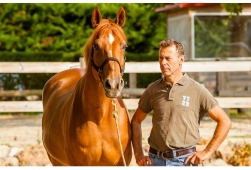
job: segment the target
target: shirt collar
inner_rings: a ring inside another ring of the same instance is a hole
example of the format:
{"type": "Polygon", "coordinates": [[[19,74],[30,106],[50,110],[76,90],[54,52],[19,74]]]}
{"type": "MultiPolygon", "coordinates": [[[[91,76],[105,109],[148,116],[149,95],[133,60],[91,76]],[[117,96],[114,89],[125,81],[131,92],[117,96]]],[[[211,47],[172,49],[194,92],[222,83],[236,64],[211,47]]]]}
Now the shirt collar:
{"type": "Polygon", "coordinates": [[[182,78],[176,83],[181,85],[182,85],[182,86],[186,84],[190,78],[189,77],[187,74],[188,73],[183,73],[183,74],[182,78]]]}
{"type": "MultiPolygon", "coordinates": [[[[183,73],[183,74],[182,78],[175,84],[183,85],[182,86],[186,84],[186,83],[189,79],[189,75],[188,77],[187,73],[183,73]]],[[[162,82],[162,87],[173,86],[171,84],[167,82],[164,76],[163,75],[162,80],[161,84],[162,82]]]]}

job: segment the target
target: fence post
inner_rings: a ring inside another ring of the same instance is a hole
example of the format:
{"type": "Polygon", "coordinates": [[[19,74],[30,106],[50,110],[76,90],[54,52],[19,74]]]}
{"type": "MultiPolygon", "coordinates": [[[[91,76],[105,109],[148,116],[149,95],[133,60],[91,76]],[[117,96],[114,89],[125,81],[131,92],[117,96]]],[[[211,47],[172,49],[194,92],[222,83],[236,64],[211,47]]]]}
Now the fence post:
{"type": "MultiPolygon", "coordinates": [[[[137,74],[135,73],[129,73],[129,87],[132,88],[137,88],[137,74]]],[[[132,95],[129,97],[134,98],[137,96],[132,95]]]]}
{"type": "MultiPolygon", "coordinates": [[[[217,96],[221,97],[220,96],[220,92],[227,89],[227,78],[228,74],[227,76],[228,73],[224,72],[216,72],[216,92],[217,96]]],[[[230,110],[231,109],[227,108],[222,109],[227,113],[228,116],[230,116],[230,110]]]]}
{"type": "Polygon", "coordinates": [[[80,66],[81,68],[85,68],[86,66],[86,65],[85,61],[83,57],[81,57],[79,58],[80,66]]]}

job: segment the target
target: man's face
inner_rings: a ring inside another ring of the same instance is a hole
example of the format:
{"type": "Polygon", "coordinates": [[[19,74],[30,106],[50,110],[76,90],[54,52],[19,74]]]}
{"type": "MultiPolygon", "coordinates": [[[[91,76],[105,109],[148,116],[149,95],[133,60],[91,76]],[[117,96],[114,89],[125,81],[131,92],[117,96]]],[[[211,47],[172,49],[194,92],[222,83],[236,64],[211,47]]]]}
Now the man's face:
{"type": "Polygon", "coordinates": [[[176,49],[175,45],[171,45],[173,46],[166,47],[162,47],[159,52],[159,59],[160,67],[161,71],[164,76],[168,76],[175,75],[175,74],[179,69],[179,64],[181,63],[181,59],[177,50],[176,49]]]}

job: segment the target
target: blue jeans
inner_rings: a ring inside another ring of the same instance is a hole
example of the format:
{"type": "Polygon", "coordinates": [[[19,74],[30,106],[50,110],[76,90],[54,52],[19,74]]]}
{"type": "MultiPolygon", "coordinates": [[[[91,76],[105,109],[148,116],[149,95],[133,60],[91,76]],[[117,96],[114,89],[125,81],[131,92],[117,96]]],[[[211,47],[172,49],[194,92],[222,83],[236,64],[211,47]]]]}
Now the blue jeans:
{"type": "MultiPolygon", "coordinates": [[[[167,159],[160,157],[159,157],[156,155],[149,152],[149,157],[151,160],[152,164],[149,166],[190,166],[190,163],[184,164],[184,162],[187,156],[188,156],[194,153],[191,153],[187,154],[172,158],[167,158],[167,159]]],[[[194,164],[191,166],[201,166],[198,164],[194,164]]]]}

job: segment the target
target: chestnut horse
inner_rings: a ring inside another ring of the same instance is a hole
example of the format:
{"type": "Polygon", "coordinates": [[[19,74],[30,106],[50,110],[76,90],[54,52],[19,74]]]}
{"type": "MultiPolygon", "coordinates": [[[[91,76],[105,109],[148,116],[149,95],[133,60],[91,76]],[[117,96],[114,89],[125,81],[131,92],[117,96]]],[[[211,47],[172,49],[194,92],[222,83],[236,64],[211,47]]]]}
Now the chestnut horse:
{"type": "Polygon", "coordinates": [[[125,22],[125,11],[121,6],[116,16],[115,23],[109,19],[103,19],[98,6],[93,11],[91,20],[94,27],[93,33],[85,45],[83,53],[86,65],[86,69],[74,68],[63,71],[50,78],[45,85],[43,91],[43,107],[44,111],[42,121],[42,137],[44,146],[52,165],[98,166],[129,165],[132,157],[130,117],[121,96],[121,90],[124,86],[124,82],[122,78],[125,65],[126,36],[122,28],[125,22]],[[113,111],[117,112],[118,116],[117,122],[112,115],[113,111]]]}

